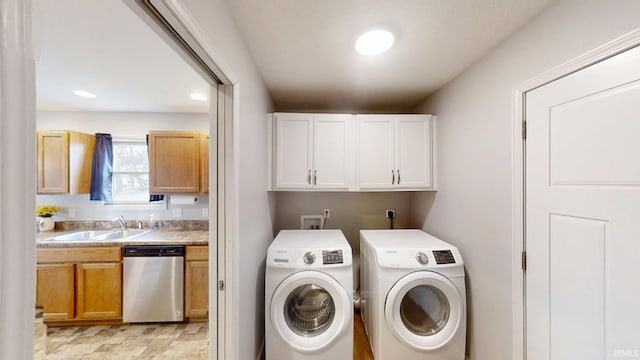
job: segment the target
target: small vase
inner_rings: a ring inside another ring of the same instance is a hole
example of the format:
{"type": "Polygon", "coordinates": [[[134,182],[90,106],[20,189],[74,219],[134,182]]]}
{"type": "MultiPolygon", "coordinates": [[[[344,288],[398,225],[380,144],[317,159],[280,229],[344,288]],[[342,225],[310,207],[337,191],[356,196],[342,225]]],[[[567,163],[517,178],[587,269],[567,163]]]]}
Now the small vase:
{"type": "Polygon", "coordinates": [[[48,216],[50,217],[39,217],[40,221],[39,222],[39,231],[43,232],[44,231],[51,231],[53,230],[55,226],[55,222],[52,217],[48,216]]]}

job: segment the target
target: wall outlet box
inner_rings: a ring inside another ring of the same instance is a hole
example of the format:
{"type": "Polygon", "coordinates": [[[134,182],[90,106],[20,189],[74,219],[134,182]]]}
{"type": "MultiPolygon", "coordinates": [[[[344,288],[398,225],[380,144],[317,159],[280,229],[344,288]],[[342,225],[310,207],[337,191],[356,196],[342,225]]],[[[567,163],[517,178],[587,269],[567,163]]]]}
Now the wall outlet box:
{"type": "Polygon", "coordinates": [[[326,219],[330,218],[330,209],[324,209],[323,212],[324,217],[328,218],[326,219]]]}
{"type": "Polygon", "coordinates": [[[209,209],[207,208],[202,208],[202,217],[208,217],[209,215],[209,209]]]}
{"type": "Polygon", "coordinates": [[[76,209],[74,208],[68,208],[68,218],[72,219],[76,217],[76,209]]]}
{"type": "Polygon", "coordinates": [[[182,217],[182,208],[172,208],[171,213],[173,218],[174,217],[178,218],[182,217]]]}
{"type": "Polygon", "coordinates": [[[395,209],[387,209],[385,212],[385,216],[386,218],[390,218],[392,219],[396,217],[396,214],[395,209]]]}

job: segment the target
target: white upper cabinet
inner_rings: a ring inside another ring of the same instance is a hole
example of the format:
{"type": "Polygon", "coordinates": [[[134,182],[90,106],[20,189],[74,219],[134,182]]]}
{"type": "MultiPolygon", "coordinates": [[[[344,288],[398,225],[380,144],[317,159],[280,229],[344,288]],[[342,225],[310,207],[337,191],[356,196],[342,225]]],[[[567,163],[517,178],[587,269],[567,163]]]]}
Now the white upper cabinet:
{"type": "Polygon", "coordinates": [[[359,144],[358,149],[358,185],[361,190],[435,190],[435,153],[435,118],[430,115],[357,115],[359,144]]]}
{"type": "Polygon", "coordinates": [[[316,189],[335,190],[348,190],[352,178],[347,171],[354,166],[349,166],[350,148],[352,146],[350,124],[351,115],[339,114],[313,114],[275,113],[269,128],[274,132],[271,137],[273,156],[270,160],[274,165],[269,169],[273,171],[270,177],[271,182],[270,189],[277,190],[312,190],[316,189]]]}
{"type": "Polygon", "coordinates": [[[268,138],[268,190],[288,191],[432,191],[436,189],[435,178],[435,150],[436,118],[430,115],[365,115],[294,113],[269,113],[268,138]]]}

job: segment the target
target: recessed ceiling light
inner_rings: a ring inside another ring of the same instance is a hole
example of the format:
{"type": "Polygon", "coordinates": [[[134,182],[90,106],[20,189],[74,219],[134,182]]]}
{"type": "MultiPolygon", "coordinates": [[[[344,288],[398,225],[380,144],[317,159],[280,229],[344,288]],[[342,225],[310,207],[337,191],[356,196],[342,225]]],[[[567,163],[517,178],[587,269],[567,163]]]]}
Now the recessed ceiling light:
{"type": "Polygon", "coordinates": [[[190,98],[193,100],[198,101],[207,101],[207,96],[203,94],[198,92],[195,92],[190,94],[190,98]]]}
{"type": "Polygon", "coordinates": [[[85,90],[73,90],[73,94],[74,94],[77,96],[87,98],[92,98],[90,99],[96,98],[96,95],[85,90]]]}
{"type": "Polygon", "coordinates": [[[386,51],[394,44],[394,36],[389,31],[382,29],[375,29],[377,30],[372,30],[365,33],[359,37],[355,44],[356,51],[361,54],[367,56],[376,55],[386,51]]]}

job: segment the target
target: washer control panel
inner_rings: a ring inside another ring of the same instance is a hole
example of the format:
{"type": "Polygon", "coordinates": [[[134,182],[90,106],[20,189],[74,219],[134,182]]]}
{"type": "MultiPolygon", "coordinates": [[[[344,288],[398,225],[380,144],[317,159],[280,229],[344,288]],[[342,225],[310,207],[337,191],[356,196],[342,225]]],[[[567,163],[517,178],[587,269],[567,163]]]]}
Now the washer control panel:
{"type": "Polygon", "coordinates": [[[342,250],[324,250],[322,251],[323,263],[324,265],[341,264],[345,263],[344,262],[343,254],[342,250]]]}
{"type": "Polygon", "coordinates": [[[433,251],[433,253],[435,260],[437,264],[455,264],[456,262],[454,257],[451,251],[449,250],[440,250],[436,251],[433,251]]]}

